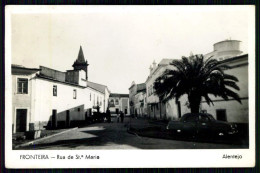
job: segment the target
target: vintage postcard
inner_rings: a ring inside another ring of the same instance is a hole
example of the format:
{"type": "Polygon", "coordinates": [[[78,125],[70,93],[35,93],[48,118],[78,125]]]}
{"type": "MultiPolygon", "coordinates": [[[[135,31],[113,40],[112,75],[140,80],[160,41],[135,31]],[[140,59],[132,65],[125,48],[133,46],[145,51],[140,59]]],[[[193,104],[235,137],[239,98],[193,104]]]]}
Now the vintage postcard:
{"type": "Polygon", "coordinates": [[[205,167],[254,167],[255,163],[255,9],[254,5],[220,6],[25,6],[8,5],[5,11],[5,74],[6,94],[5,130],[6,134],[5,145],[5,164],[7,168],[162,168],[205,167]]]}

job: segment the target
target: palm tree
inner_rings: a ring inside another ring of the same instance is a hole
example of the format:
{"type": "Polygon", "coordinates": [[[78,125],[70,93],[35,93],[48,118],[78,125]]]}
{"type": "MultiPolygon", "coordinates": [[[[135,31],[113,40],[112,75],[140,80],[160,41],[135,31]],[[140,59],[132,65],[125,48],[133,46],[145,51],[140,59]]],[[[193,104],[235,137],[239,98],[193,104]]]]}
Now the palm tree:
{"type": "Polygon", "coordinates": [[[205,61],[203,55],[192,55],[189,57],[184,57],[180,60],[174,60],[169,64],[173,67],[172,70],[168,69],[159,77],[155,81],[154,86],[155,92],[159,97],[160,100],[167,101],[175,97],[176,104],[180,97],[187,94],[188,100],[188,104],[192,113],[198,113],[200,105],[202,98],[204,98],[208,105],[213,104],[213,102],[209,96],[210,94],[212,95],[221,97],[225,100],[228,100],[230,96],[240,103],[242,103],[238,95],[234,90],[240,90],[236,83],[238,80],[235,76],[229,75],[224,73],[224,70],[230,68],[229,66],[218,60],[209,58],[205,61]]]}

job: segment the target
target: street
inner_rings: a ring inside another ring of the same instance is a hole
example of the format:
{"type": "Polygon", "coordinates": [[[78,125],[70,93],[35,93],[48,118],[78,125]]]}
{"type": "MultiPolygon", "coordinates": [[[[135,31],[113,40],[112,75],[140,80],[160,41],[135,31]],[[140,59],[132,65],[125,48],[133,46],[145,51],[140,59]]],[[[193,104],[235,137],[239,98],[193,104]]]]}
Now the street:
{"type": "Polygon", "coordinates": [[[117,123],[116,118],[112,118],[113,123],[98,123],[90,125],[59,135],[50,138],[35,144],[20,149],[39,150],[37,149],[56,150],[82,150],[111,149],[220,149],[239,148],[242,146],[231,145],[225,144],[203,143],[198,142],[182,141],[142,137],[127,132],[127,127],[130,122],[130,118],[126,117],[124,123],[117,123]]]}

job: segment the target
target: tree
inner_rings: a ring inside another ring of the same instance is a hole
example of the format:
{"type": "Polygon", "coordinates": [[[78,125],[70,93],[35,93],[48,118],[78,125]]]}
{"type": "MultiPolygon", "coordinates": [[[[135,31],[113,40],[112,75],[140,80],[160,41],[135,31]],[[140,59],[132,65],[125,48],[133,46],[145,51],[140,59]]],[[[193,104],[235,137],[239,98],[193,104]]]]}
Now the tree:
{"type": "Polygon", "coordinates": [[[165,70],[163,74],[155,80],[154,86],[155,92],[159,97],[160,100],[167,101],[175,97],[176,104],[180,97],[187,94],[188,100],[188,104],[192,113],[198,113],[200,105],[202,98],[204,98],[208,105],[214,105],[209,95],[212,95],[221,97],[225,100],[228,100],[230,96],[240,103],[242,103],[238,95],[234,90],[240,90],[236,83],[239,80],[234,76],[223,73],[225,69],[229,69],[230,67],[222,62],[215,59],[209,58],[206,61],[203,55],[192,55],[189,57],[184,57],[180,60],[173,60],[170,64],[173,68],[165,70]]]}

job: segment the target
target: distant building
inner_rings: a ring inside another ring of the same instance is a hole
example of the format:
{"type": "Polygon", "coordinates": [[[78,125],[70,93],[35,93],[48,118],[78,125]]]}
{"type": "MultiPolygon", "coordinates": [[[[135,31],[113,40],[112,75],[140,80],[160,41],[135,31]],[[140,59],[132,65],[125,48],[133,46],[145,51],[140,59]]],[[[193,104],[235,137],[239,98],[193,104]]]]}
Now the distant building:
{"type": "Polygon", "coordinates": [[[147,111],[146,94],[146,85],[144,84],[141,85],[140,84],[138,88],[137,86],[137,91],[135,95],[135,102],[134,107],[136,111],[136,115],[140,117],[146,117],[147,115],[147,111]]]}
{"type": "Polygon", "coordinates": [[[145,89],[146,86],[145,83],[137,84],[136,85],[134,81],[133,81],[129,89],[129,94],[130,110],[130,114],[133,115],[137,115],[137,111],[136,104],[140,101],[137,101],[135,96],[137,93],[137,91],[141,91],[141,90],[145,89]]]}
{"type": "Polygon", "coordinates": [[[130,114],[129,101],[129,94],[125,94],[111,93],[109,97],[109,109],[112,114],[119,114],[121,110],[125,115],[126,115],[130,114]]]}
{"type": "Polygon", "coordinates": [[[48,127],[55,128],[76,125],[83,122],[92,114],[93,110],[96,111],[98,106],[101,112],[105,112],[108,104],[109,92],[107,86],[88,81],[88,74],[87,76],[88,64],[85,60],[81,46],[80,48],[77,60],[73,64],[74,69],[63,72],[45,67],[41,66],[39,69],[35,68],[28,68],[17,65],[12,65],[12,117],[13,133],[41,129],[48,127]]]}

